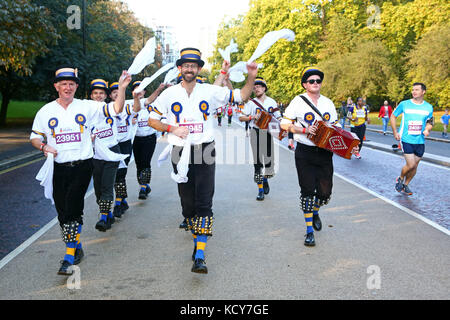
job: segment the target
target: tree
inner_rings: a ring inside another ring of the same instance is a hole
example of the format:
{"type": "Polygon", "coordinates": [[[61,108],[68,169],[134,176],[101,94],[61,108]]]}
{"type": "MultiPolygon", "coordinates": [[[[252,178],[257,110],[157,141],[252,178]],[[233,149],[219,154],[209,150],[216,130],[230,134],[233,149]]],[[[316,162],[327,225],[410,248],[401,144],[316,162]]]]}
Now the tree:
{"type": "Polygon", "coordinates": [[[2,96],[2,103],[0,113],[0,126],[4,126],[6,122],[7,109],[14,90],[15,85],[20,82],[21,77],[26,76],[31,74],[32,67],[35,62],[37,57],[49,51],[49,45],[57,39],[58,35],[54,27],[49,19],[49,12],[45,8],[32,4],[26,0],[5,0],[0,3],[0,89],[2,96]]]}
{"type": "Polygon", "coordinates": [[[410,83],[419,82],[425,83],[427,87],[427,100],[434,104],[442,107],[447,106],[450,99],[450,22],[442,25],[437,25],[432,28],[425,34],[422,37],[407,55],[408,63],[408,72],[407,77],[410,83]]]}

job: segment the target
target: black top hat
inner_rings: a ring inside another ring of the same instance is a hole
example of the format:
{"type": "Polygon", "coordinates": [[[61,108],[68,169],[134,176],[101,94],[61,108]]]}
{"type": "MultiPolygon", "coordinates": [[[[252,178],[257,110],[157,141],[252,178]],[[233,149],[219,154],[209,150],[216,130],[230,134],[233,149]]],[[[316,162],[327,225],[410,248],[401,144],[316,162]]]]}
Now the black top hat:
{"type": "Polygon", "coordinates": [[[201,53],[198,49],[194,48],[185,48],[180,51],[180,57],[181,58],[176,61],[176,66],[181,66],[183,63],[188,62],[193,62],[198,63],[199,67],[203,67],[204,63],[204,62],[201,58],[201,53]]]}

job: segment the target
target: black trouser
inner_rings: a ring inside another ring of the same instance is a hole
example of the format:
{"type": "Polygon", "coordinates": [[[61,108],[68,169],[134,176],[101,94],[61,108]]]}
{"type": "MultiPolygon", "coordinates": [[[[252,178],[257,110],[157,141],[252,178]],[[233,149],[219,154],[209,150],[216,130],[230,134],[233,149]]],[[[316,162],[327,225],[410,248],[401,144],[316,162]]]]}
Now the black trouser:
{"type": "Polygon", "coordinates": [[[84,198],[92,176],[93,168],[92,159],[87,159],[72,166],[65,164],[54,163],[53,184],[53,196],[55,203],[55,207],[58,214],[58,218],[60,225],[75,221],[81,224],[83,223],[84,198]]]}
{"type": "MultiPolygon", "coordinates": [[[[97,201],[101,200],[114,201],[114,184],[116,179],[116,175],[119,164],[119,161],[107,161],[103,160],[93,159],[93,164],[94,168],[93,172],[94,188],[97,201]]],[[[109,149],[116,153],[120,153],[120,149],[118,145],[113,146],[109,149]]]]}
{"type": "Polygon", "coordinates": [[[218,116],[218,124],[221,124],[222,118],[222,116],[218,116]]]}
{"type": "Polygon", "coordinates": [[[360,126],[356,126],[351,128],[351,132],[355,133],[358,137],[360,139],[359,148],[361,150],[363,144],[363,140],[365,135],[366,129],[366,125],[364,124],[360,126]]]}
{"type": "Polygon", "coordinates": [[[232,118],[233,117],[229,115],[228,118],[228,124],[231,124],[232,118]]]}
{"type": "MultiPolygon", "coordinates": [[[[191,146],[189,170],[187,175],[188,179],[188,183],[178,183],[178,192],[180,197],[182,209],[182,213],[185,218],[202,217],[213,217],[212,207],[215,185],[215,146],[214,141],[197,146],[191,146]]],[[[183,147],[174,146],[172,152],[172,164],[176,175],[178,173],[176,168],[182,153],[183,147]]]]}
{"type": "Polygon", "coordinates": [[[295,152],[295,160],[297,171],[299,185],[301,189],[301,193],[302,197],[316,197],[321,200],[325,200],[331,197],[333,181],[333,171],[332,152],[315,146],[308,146],[297,142],[297,146],[295,152]]]}
{"type": "Polygon", "coordinates": [[[273,137],[269,134],[268,130],[261,130],[257,128],[253,127],[253,130],[251,130],[250,139],[252,150],[253,158],[255,173],[261,173],[261,170],[264,166],[265,170],[265,174],[272,175],[274,170],[273,151],[272,153],[274,143],[273,141],[273,137]]]}
{"type": "Polygon", "coordinates": [[[151,161],[156,145],[157,140],[156,138],[156,134],[152,134],[148,136],[135,136],[133,144],[133,150],[137,171],[137,176],[139,177],[141,172],[145,169],[151,169],[151,161]]]}
{"type": "MultiPolygon", "coordinates": [[[[117,145],[119,145],[120,153],[123,154],[128,154],[131,155],[124,160],[124,161],[127,166],[129,164],[132,152],[132,145],[131,140],[127,140],[122,142],[121,142],[117,145]]],[[[125,182],[127,172],[127,168],[118,168],[116,176],[116,183],[121,182],[125,182]]]]}
{"type": "Polygon", "coordinates": [[[250,121],[245,121],[245,130],[247,131],[249,129],[249,125],[250,121]]]}

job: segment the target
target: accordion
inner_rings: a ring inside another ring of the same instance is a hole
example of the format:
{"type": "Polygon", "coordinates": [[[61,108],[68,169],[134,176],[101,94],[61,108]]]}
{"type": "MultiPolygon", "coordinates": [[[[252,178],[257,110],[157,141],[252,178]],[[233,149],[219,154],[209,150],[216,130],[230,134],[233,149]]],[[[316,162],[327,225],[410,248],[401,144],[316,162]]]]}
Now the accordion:
{"type": "Polygon", "coordinates": [[[317,146],[328,150],[344,158],[349,159],[351,158],[351,152],[353,148],[359,145],[360,141],[358,137],[353,133],[345,130],[339,127],[329,124],[323,121],[317,121],[318,128],[315,135],[308,134],[307,137],[317,146]]]}
{"type": "Polygon", "coordinates": [[[281,141],[283,138],[287,136],[287,131],[281,129],[280,122],[269,113],[263,110],[261,110],[261,112],[260,116],[255,122],[255,123],[259,128],[264,130],[268,130],[269,134],[270,134],[275,137],[281,141]]]}

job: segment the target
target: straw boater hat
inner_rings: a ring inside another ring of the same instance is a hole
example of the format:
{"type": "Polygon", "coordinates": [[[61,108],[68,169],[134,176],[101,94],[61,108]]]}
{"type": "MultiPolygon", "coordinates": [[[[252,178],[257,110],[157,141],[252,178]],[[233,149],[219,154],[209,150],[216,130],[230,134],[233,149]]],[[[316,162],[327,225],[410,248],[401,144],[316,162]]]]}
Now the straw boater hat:
{"type": "Polygon", "coordinates": [[[256,77],[255,80],[254,85],[260,85],[265,87],[266,91],[268,90],[266,82],[262,77],[256,77]]]}
{"type": "Polygon", "coordinates": [[[176,66],[181,66],[183,63],[188,62],[193,62],[198,63],[199,67],[203,67],[204,63],[204,62],[201,58],[201,53],[198,49],[192,48],[185,48],[180,51],[180,57],[181,58],[176,61],[176,66]]]}
{"type": "Polygon", "coordinates": [[[56,83],[60,81],[66,80],[70,80],[75,81],[78,85],[80,81],[78,77],[78,70],[73,68],[64,67],[59,69],[55,72],[55,77],[53,82],[56,83]]]}
{"type": "Polygon", "coordinates": [[[109,87],[110,93],[119,88],[119,84],[118,82],[114,82],[112,83],[111,83],[109,87]]]}
{"type": "Polygon", "coordinates": [[[314,75],[318,75],[323,82],[324,77],[324,73],[319,69],[314,67],[306,67],[302,73],[301,84],[305,83],[310,76],[314,75]]]}
{"type": "Polygon", "coordinates": [[[103,89],[107,95],[108,93],[109,95],[108,84],[105,80],[101,79],[95,79],[91,81],[90,86],[90,92],[93,93],[91,92],[95,89],[103,89]]]}

